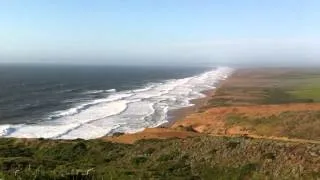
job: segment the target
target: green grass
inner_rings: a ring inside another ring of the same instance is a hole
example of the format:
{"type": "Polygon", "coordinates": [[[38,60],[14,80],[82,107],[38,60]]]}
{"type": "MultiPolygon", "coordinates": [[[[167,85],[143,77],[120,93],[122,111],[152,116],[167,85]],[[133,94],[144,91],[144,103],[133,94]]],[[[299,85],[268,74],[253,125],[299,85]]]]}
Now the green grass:
{"type": "Polygon", "coordinates": [[[320,100],[320,86],[319,88],[315,88],[309,89],[306,88],[292,91],[290,92],[294,97],[302,99],[307,98],[314,100],[315,102],[319,102],[320,100]]]}
{"type": "Polygon", "coordinates": [[[281,137],[283,136],[291,138],[295,138],[315,140],[320,140],[320,111],[302,111],[298,112],[292,111],[287,111],[289,112],[284,112],[276,116],[275,115],[267,116],[249,117],[242,114],[238,114],[234,113],[229,115],[226,119],[226,124],[228,127],[235,126],[241,126],[256,134],[266,136],[277,136],[281,137]]]}
{"type": "Polygon", "coordinates": [[[225,86],[220,87],[215,94],[215,96],[208,103],[208,107],[205,108],[215,107],[239,105],[266,104],[275,104],[298,103],[305,103],[320,102],[320,73],[319,69],[292,69],[292,70],[283,74],[264,74],[260,77],[251,79],[252,83],[246,81],[234,84],[229,84],[225,86]],[[265,81],[265,83],[260,83],[265,81]]]}
{"type": "Polygon", "coordinates": [[[287,92],[293,96],[298,99],[311,99],[315,101],[320,101],[320,75],[319,73],[317,74],[300,74],[300,75],[293,78],[293,77],[290,78],[286,80],[283,80],[284,85],[283,85],[287,92]]]}
{"type": "Polygon", "coordinates": [[[311,78],[313,79],[309,79],[304,83],[302,85],[295,88],[293,89],[295,90],[289,91],[291,92],[289,93],[298,98],[310,98],[314,100],[315,101],[320,101],[320,78],[311,78]]]}
{"type": "MultiPolygon", "coordinates": [[[[273,87],[269,88],[243,88],[242,96],[243,95],[255,97],[257,98],[248,99],[234,98],[229,98],[217,97],[210,100],[208,102],[207,106],[202,108],[205,109],[215,107],[226,107],[245,103],[256,104],[277,104],[298,103],[311,103],[317,100],[314,98],[319,96],[320,99],[320,92],[316,89],[312,89],[313,92],[318,94],[314,94],[314,96],[307,94],[303,96],[301,94],[300,96],[293,91],[285,88],[273,87]]],[[[229,94],[236,94],[236,92],[232,92],[229,94]]]]}
{"type": "Polygon", "coordinates": [[[132,145],[118,144],[96,140],[85,141],[81,140],[68,141],[40,140],[27,141],[10,139],[0,139],[0,167],[1,169],[0,178],[9,179],[119,179],[230,179],[282,179],[286,178],[293,179],[315,179],[320,176],[318,172],[314,155],[319,156],[320,145],[299,144],[271,141],[267,141],[242,138],[231,138],[202,136],[182,140],[178,139],[160,140],[143,140],[132,145]],[[290,156],[290,161],[285,159],[290,156]]]}

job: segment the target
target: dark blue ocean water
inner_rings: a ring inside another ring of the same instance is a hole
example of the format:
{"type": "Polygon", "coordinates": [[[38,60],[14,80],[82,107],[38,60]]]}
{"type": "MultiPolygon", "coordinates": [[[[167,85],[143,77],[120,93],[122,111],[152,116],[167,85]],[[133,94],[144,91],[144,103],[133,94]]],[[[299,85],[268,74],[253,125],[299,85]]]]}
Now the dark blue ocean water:
{"type": "Polygon", "coordinates": [[[54,112],[66,110],[71,108],[76,104],[102,98],[115,90],[120,91],[143,88],[151,83],[157,82],[161,82],[168,79],[178,79],[192,76],[208,70],[208,67],[140,67],[106,66],[69,66],[29,65],[0,65],[0,124],[36,123],[40,121],[48,120],[48,116],[54,112]]]}

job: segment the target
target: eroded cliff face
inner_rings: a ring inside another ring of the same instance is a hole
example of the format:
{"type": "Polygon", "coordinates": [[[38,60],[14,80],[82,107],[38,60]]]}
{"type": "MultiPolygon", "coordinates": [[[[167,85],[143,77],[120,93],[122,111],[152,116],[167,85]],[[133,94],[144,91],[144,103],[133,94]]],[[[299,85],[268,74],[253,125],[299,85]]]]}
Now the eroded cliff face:
{"type": "Polygon", "coordinates": [[[302,103],[296,104],[268,105],[244,106],[223,107],[209,108],[205,112],[192,114],[184,119],[175,123],[171,128],[178,129],[186,129],[186,127],[191,128],[197,132],[214,135],[254,135],[276,137],[280,137],[295,138],[313,140],[320,140],[320,103],[314,103],[310,104],[302,103]]]}

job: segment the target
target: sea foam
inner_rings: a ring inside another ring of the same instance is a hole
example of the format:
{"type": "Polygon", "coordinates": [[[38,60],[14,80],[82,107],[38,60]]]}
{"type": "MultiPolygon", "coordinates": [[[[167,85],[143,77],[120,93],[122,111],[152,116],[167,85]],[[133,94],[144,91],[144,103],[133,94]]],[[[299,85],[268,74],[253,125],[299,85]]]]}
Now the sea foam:
{"type": "Polygon", "coordinates": [[[104,98],[77,104],[73,107],[69,109],[52,113],[48,116],[48,120],[40,122],[36,124],[0,125],[0,136],[5,137],[43,138],[64,139],[74,139],[78,138],[89,139],[101,137],[106,135],[110,135],[116,132],[131,133],[141,131],[145,128],[150,127],[156,127],[164,123],[168,122],[167,112],[174,109],[191,106],[190,100],[203,97],[202,91],[215,88],[220,81],[225,79],[234,71],[230,68],[226,67],[219,67],[198,75],[181,79],[175,79],[167,80],[161,83],[148,84],[145,88],[116,92],[116,89],[91,91],[86,93],[106,93],[104,98]]]}

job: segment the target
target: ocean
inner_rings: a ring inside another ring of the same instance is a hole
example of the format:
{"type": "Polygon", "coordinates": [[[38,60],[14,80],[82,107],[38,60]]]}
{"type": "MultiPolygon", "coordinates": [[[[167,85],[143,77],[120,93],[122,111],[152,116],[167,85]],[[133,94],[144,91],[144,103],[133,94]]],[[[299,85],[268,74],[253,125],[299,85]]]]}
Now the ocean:
{"type": "Polygon", "coordinates": [[[232,68],[222,67],[145,67],[105,66],[70,66],[28,65],[0,65],[0,137],[44,138],[63,139],[74,139],[78,138],[89,139],[110,135],[116,132],[131,133],[140,131],[147,127],[155,127],[167,122],[170,118],[167,111],[190,106],[190,100],[202,97],[201,91],[214,88],[220,81],[224,79],[232,72],[232,68]]]}

